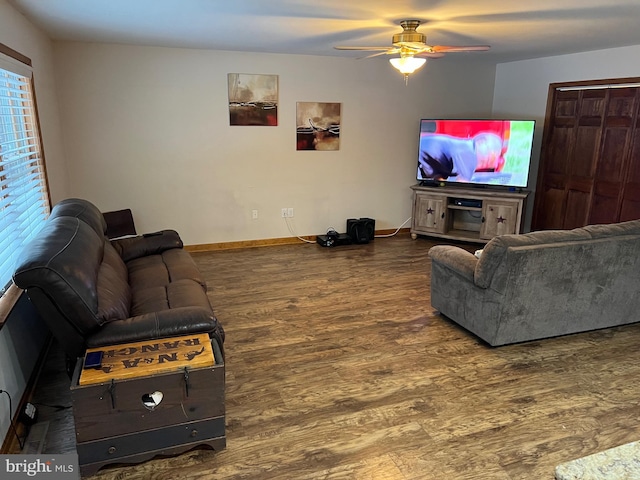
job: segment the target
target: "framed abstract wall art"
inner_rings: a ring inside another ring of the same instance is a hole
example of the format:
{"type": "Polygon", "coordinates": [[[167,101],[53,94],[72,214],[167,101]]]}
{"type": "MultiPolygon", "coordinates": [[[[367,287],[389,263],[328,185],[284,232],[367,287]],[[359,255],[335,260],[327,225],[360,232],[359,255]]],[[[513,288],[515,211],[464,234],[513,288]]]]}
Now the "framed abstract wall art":
{"type": "Polygon", "coordinates": [[[253,126],[278,126],[278,75],[228,73],[228,90],[230,125],[253,126]]]}
{"type": "Polygon", "coordinates": [[[340,140],[341,103],[303,102],[297,102],[296,119],[296,150],[307,150],[326,151],[339,150],[340,140]]]}

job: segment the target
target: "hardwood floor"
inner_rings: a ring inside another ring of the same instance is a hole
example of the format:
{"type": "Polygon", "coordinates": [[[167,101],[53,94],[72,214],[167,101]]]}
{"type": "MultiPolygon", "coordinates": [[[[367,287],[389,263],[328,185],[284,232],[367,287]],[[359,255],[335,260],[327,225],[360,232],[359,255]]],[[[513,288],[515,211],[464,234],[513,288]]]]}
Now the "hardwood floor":
{"type": "MultiPolygon", "coordinates": [[[[376,240],[371,244],[328,249],[313,245],[293,245],[193,254],[210,287],[209,296],[226,331],[227,449],[221,452],[195,450],[177,457],[156,459],[142,464],[102,469],[94,479],[393,479],[552,479],[557,464],[640,439],[640,324],[492,349],[430,308],[429,296],[429,260],[426,252],[433,243],[424,239],[412,240],[407,236],[376,240]]],[[[74,449],[73,438],[67,434],[66,446],[56,442],[57,454],[74,449]]]]}

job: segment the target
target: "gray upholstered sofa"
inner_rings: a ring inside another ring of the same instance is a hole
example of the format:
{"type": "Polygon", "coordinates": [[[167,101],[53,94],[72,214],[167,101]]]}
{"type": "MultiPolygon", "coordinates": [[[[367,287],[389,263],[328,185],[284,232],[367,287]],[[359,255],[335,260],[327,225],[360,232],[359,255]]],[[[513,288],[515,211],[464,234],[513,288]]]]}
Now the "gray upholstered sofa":
{"type": "Polygon", "coordinates": [[[508,344],[615,326],[640,321],[640,220],[608,225],[592,225],[572,230],[539,231],[521,235],[504,235],[493,238],[484,248],[479,258],[459,247],[446,245],[433,246],[429,252],[432,267],[431,286],[431,304],[438,311],[493,346],[508,344]]]}

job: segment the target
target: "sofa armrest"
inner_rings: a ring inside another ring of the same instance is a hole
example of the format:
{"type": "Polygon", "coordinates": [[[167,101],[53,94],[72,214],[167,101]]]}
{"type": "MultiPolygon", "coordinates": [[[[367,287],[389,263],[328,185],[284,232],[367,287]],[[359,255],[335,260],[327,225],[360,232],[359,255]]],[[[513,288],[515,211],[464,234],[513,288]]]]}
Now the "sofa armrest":
{"type": "Polygon", "coordinates": [[[200,333],[208,333],[217,339],[221,347],[224,340],[224,334],[221,327],[212,311],[201,307],[180,307],[113,321],[104,324],[94,333],[86,338],[87,347],[92,348],[118,344],[149,340],[200,333]]]}
{"type": "Polygon", "coordinates": [[[125,262],[148,255],[159,254],[167,250],[174,248],[183,248],[183,243],[178,234],[175,230],[164,230],[146,234],[139,236],[127,238],[116,239],[110,242],[125,262]]]}
{"type": "Polygon", "coordinates": [[[478,260],[475,255],[459,247],[447,245],[438,245],[431,248],[428,253],[432,261],[440,264],[457,273],[470,282],[474,283],[474,273],[478,260]]]}

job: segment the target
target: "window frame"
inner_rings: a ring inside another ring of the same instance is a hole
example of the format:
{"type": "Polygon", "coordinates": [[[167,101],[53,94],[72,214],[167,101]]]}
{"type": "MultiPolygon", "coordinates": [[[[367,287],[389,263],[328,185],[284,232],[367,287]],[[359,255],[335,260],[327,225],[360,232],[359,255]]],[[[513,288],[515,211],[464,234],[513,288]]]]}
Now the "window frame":
{"type": "MultiPolygon", "coordinates": [[[[31,106],[33,117],[33,122],[36,132],[36,140],[39,153],[39,157],[38,161],[41,172],[41,182],[46,210],[46,216],[50,213],[52,204],[46,166],[43,141],[41,131],[38,110],[34,76],[31,59],[12,49],[4,44],[0,43],[0,68],[2,69],[29,79],[29,87],[31,98],[31,106]]],[[[22,290],[10,281],[6,284],[0,285],[0,291],[2,294],[0,297],[0,328],[2,327],[22,293],[22,290]]]]}

